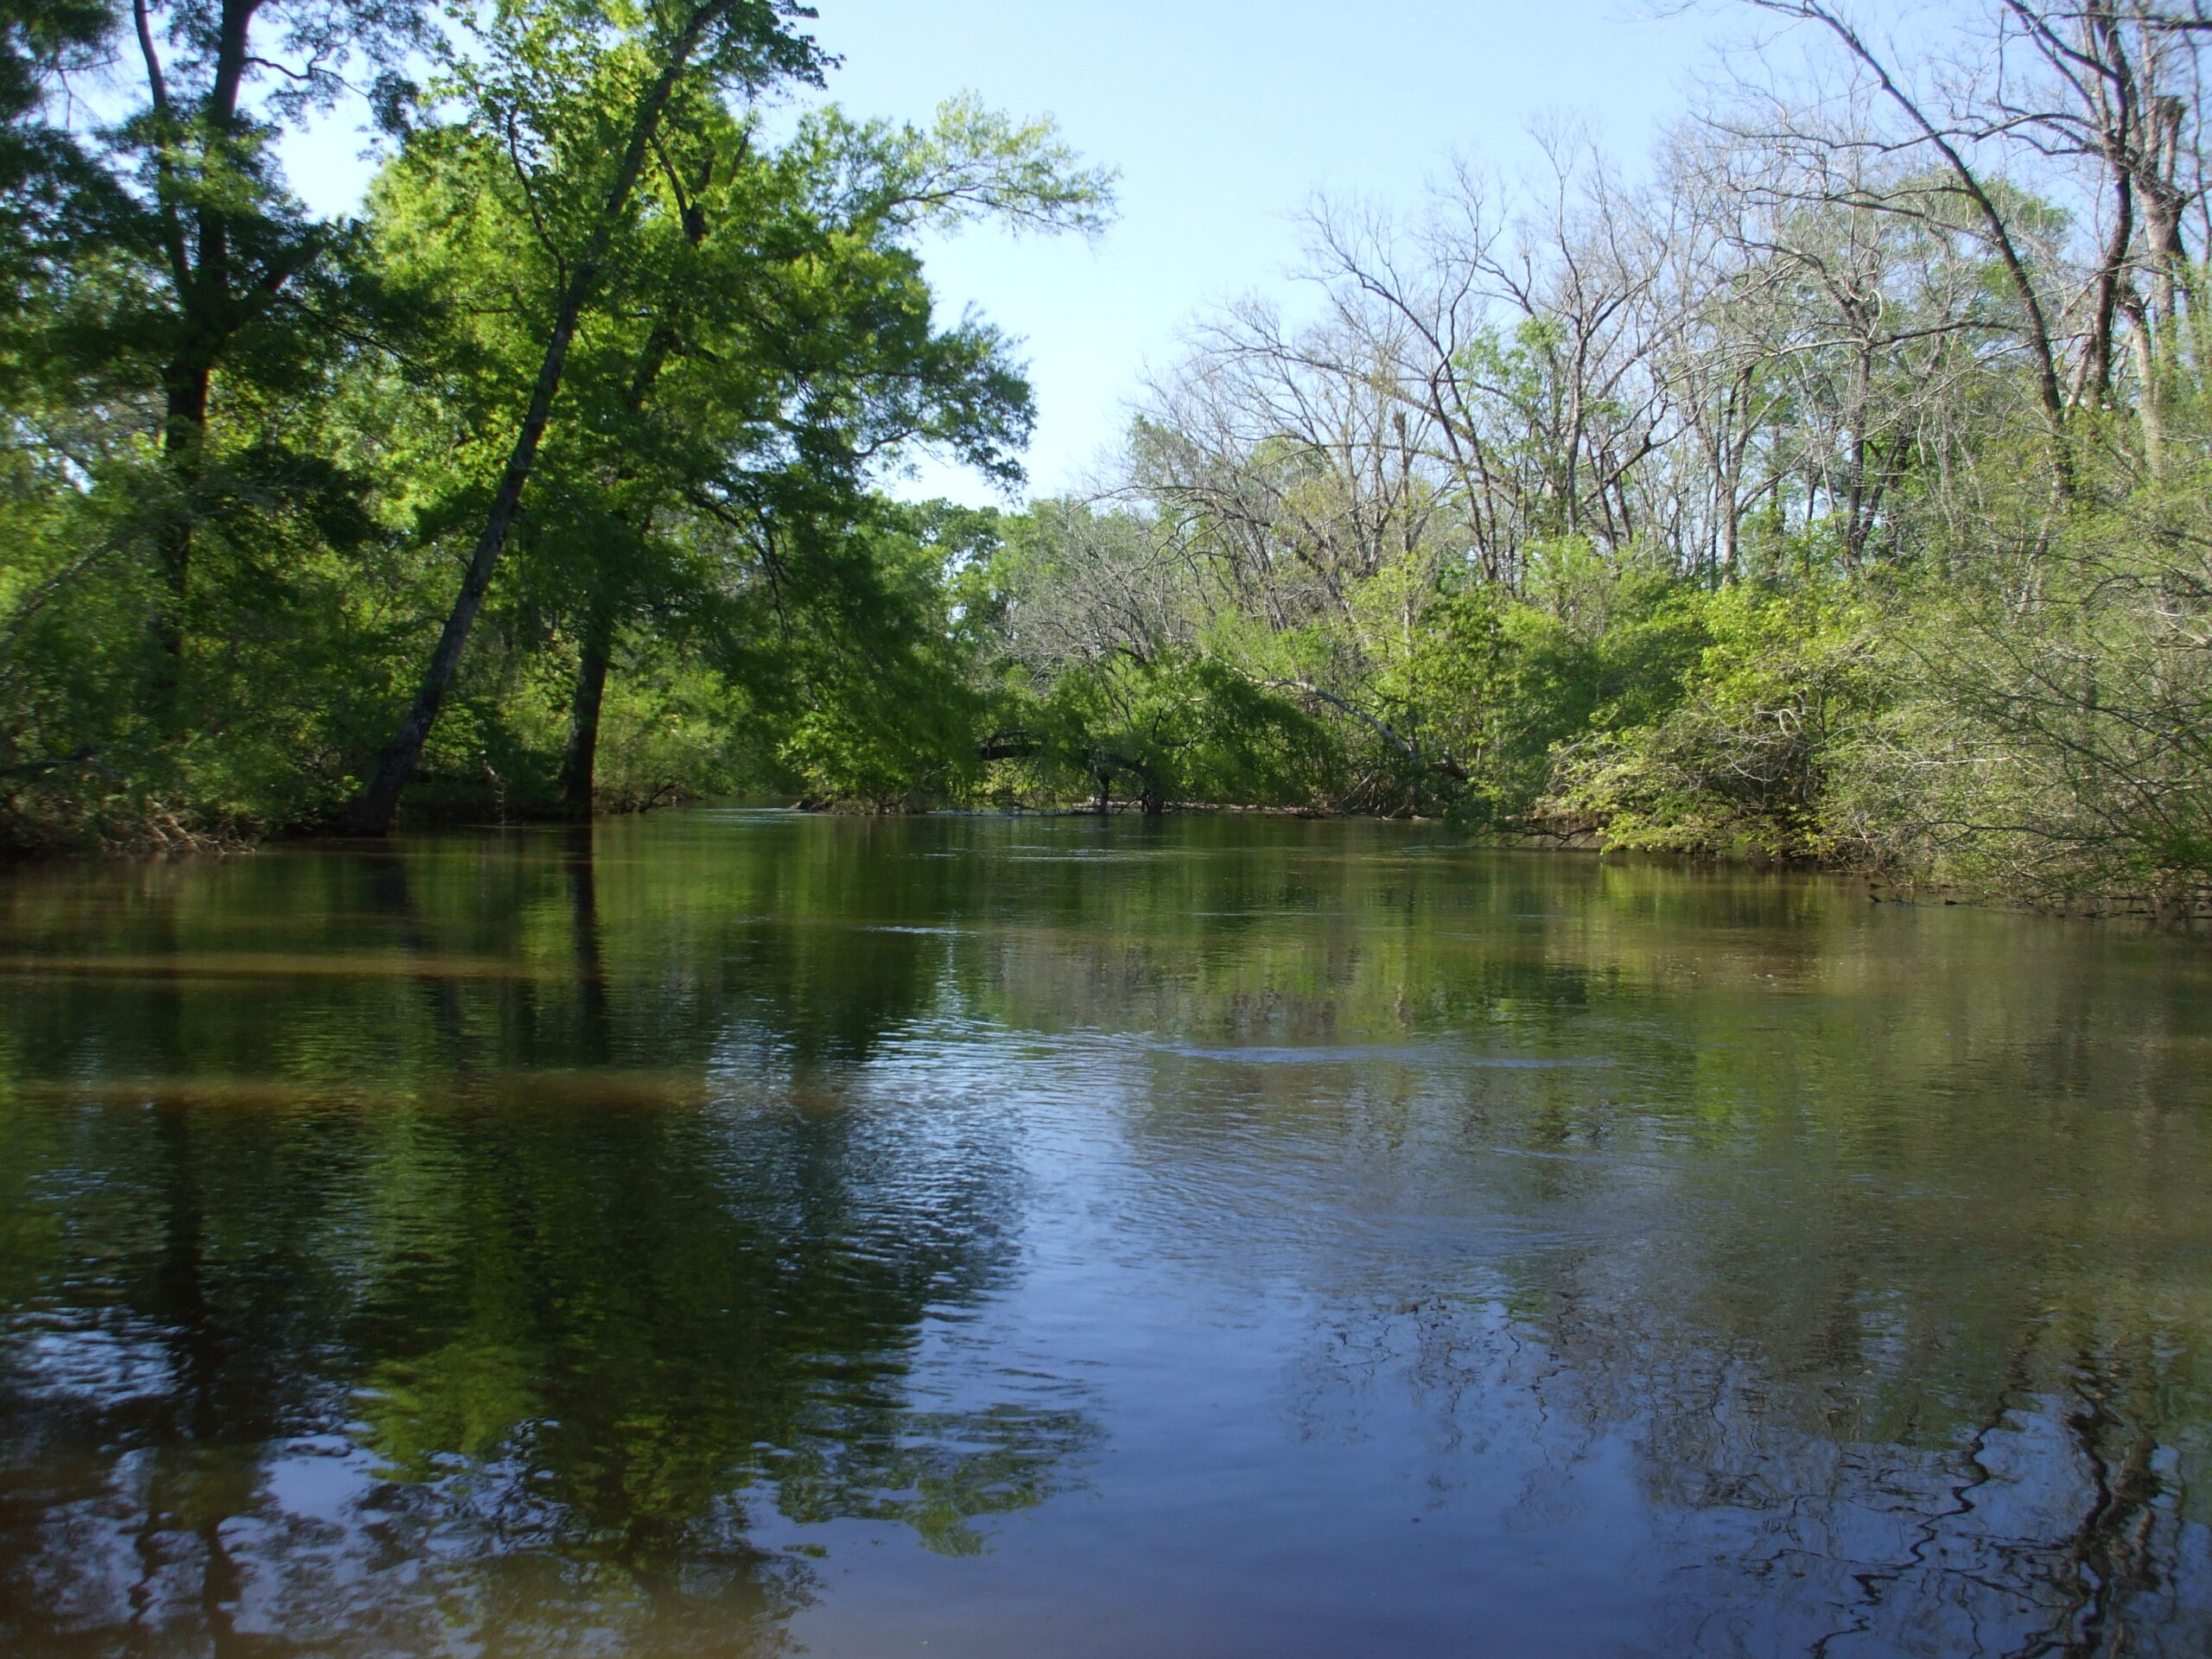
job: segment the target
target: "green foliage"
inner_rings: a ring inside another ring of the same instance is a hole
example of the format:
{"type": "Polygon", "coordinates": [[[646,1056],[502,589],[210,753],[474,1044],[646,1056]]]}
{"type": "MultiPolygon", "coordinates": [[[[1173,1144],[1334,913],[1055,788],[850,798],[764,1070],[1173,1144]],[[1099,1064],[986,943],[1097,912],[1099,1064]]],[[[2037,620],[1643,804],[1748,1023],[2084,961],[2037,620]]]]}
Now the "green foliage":
{"type": "Polygon", "coordinates": [[[1712,243],[1655,244],[1598,189],[1588,221],[1507,232],[1471,195],[1395,253],[1383,226],[1320,227],[1332,321],[1311,335],[1240,312],[1138,424],[1112,504],[1058,500],[1003,514],[887,502],[883,482],[925,448],[1013,490],[1035,413],[1008,340],[973,317],[940,325],[920,245],[967,223],[1090,233],[1106,220],[1115,185],[1052,130],[953,99],[920,127],[817,108],[772,130],[759,94],[819,79],[826,62],[781,0],[538,0],[435,14],[410,0],[165,0],[137,20],[99,2],[0,9],[0,848],[164,847],[377,818],[406,779],[417,814],[526,818],[760,791],[861,810],[1217,804],[1446,817],[1467,833],[1855,862],[2076,899],[2128,891],[2186,909],[2212,887],[2207,347],[2197,272],[2158,264],[2149,297],[2112,290],[2115,330],[2056,416],[2025,342],[2038,285],[2090,289],[2076,226],[2025,181],[1991,179],[1985,207],[1902,154],[1835,191],[1798,156],[1727,147],[1666,185],[1712,243]],[[360,219],[317,219],[282,175],[279,141],[366,69],[388,149],[360,219]],[[65,116],[66,75],[126,45],[148,68],[140,105],[95,131],[65,116]],[[1993,213],[2033,269],[1997,257],[1993,213]]]}
{"type": "Polygon", "coordinates": [[[1884,861],[1910,869],[1936,869],[1975,884],[2072,903],[2139,895],[2154,907],[2183,914],[2212,887],[2212,575],[2202,532],[2212,474],[2177,473],[2073,516],[2049,550],[1980,582],[1922,582],[1911,588],[1891,639],[1900,689],[1885,719],[1861,747],[1838,813],[1884,861]]]}
{"type": "Polygon", "coordinates": [[[1295,805],[1306,798],[1322,740],[1317,726],[1296,704],[1216,659],[1173,652],[1148,660],[1109,659],[1065,674],[1027,711],[1036,752],[1020,781],[1049,800],[1078,794],[1103,804],[1116,796],[1154,812],[1179,800],[1295,805]]]}
{"type": "Polygon", "coordinates": [[[805,632],[789,634],[778,658],[784,683],[804,689],[788,704],[769,704],[783,733],[778,759],[798,780],[806,799],[823,804],[845,803],[880,811],[940,805],[958,798],[978,770],[977,736],[984,711],[955,631],[947,573],[991,537],[989,518],[941,506],[900,510],[886,505],[835,549],[817,556],[810,577],[817,585],[805,632]]]}
{"type": "MultiPolygon", "coordinates": [[[[543,372],[545,339],[566,306],[578,317],[507,558],[424,747],[413,805],[428,815],[532,816],[604,807],[769,786],[884,805],[946,800],[976,769],[976,709],[944,565],[963,535],[888,507],[874,493],[887,467],[924,445],[1012,485],[1032,416],[1027,391],[997,332],[971,317],[939,327],[916,238],[977,219],[1041,230],[1096,228],[1111,205],[1110,175],[1082,167],[1052,129],[955,100],[925,129],[813,111],[778,143],[721,94],[815,73],[818,60],[785,8],[520,4],[447,21],[456,34],[422,35],[416,8],[362,3],[262,10],[270,35],[224,43],[190,4],[151,12],[169,77],[75,172],[41,175],[53,208],[15,273],[36,289],[37,315],[0,329],[0,842],[11,849],[158,845],[331,823],[353,796],[419,679],[543,372]],[[222,53],[302,45],[308,21],[326,31],[308,74],[416,41],[436,73],[424,93],[385,86],[392,151],[359,223],[315,221],[288,193],[273,140],[332,90],[322,81],[226,105],[222,53]],[[677,68],[639,188],[610,219],[608,194],[632,116],[669,64],[677,68]],[[672,35],[714,14],[690,59],[671,57],[672,35]],[[192,274],[210,259],[239,288],[228,298],[192,274]]],[[[96,9],[0,22],[9,96],[30,107],[49,69],[118,20],[96,9]]]]}
{"type": "Polygon", "coordinates": [[[1878,707],[1879,686],[1868,659],[1862,618],[1847,598],[1812,592],[1788,594],[1739,585],[1681,604],[1681,612],[1708,640],[1669,706],[1623,701],[1624,717],[1563,747],[1557,756],[1554,793],[1543,808],[1555,820],[1602,832],[1609,845],[1707,853],[1745,850],[1780,857],[1820,856],[1841,851],[1828,817],[1831,774],[1839,752],[1857,739],[1878,707]]]}
{"type": "Polygon", "coordinates": [[[1454,784],[1444,803],[1456,821],[1478,830],[1510,831],[1530,826],[1552,779],[1555,750],[1592,732],[1636,725],[1672,707],[1706,635],[1694,594],[1671,578],[1638,564],[1604,559],[1582,541],[1565,541],[1536,550],[1528,596],[1518,600],[1490,585],[1469,587],[1432,601],[1403,666],[1382,680],[1385,705],[1407,710],[1407,724],[1446,766],[1454,784]]]}

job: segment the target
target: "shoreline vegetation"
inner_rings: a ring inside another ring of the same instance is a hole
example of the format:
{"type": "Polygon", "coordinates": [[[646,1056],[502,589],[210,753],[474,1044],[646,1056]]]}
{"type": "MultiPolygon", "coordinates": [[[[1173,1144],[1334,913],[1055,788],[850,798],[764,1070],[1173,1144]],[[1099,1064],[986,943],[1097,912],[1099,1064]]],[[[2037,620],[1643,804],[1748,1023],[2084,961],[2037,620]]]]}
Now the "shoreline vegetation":
{"type": "Polygon", "coordinates": [[[1761,37],[1632,168],[1555,124],[1525,180],[1456,164],[1413,207],[1313,203],[1302,304],[1236,303],[1195,322],[1092,486],[1003,511],[894,499],[906,460],[947,455],[1014,491],[1034,412],[1014,343],[976,317],[941,323],[918,247],[966,224],[1090,236],[1109,225],[1116,181],[1053,130],[956,97],[925,127],[779,106],[828,79],[802,9],[772,0],[517,4],[473,13],[385,0],[0,0],[0,855],[189,850],[457,819],[563,819],[759,791],[830,810],[1248,810],[1436,818],[1470,838],[1771,860],[1866,874],[1874,892],[1980,894],[2081,913],[2212,914],[2212,217],[2199,102],[2204,18],[2166,0],[1961,3],[1891,39],[1827,0],[1739,0],[1761,37]],[[382,162],[357,216],[318,219],[290,191],[277,141],[367,91],[382,162]]]}

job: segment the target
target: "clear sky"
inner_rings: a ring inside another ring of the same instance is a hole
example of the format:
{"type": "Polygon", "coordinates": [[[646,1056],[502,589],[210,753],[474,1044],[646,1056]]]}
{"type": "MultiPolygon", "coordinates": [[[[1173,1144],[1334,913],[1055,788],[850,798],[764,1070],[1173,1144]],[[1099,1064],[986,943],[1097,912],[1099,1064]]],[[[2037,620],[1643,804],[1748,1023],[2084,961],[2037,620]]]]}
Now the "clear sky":
{"type": "MultiPolygon", "coordinates": [[[[1245,292],[1281,293],[1298,251],[1297,209],[1317,189],[1408,202],[1455,149],[1509,171],[1525,163],[1530,119],[1559,114],[1585,119],[1624,162],[1640,160],[1659,125],[1686,107],[1689,75],[1708,61],[1709,19],[1638,17],[1635,0],[1379,0],[1324,5],[1313,0],[1125,0],[1106,4],[1035,0],[818,0],[817,37],[843,59],[829,93],[855,113],[924,120],[944,97],[968,89],[1014,114],[1051,113],[1085,157],[1122,169],[1120,220],[1097,240],[1027,240],[977,229],[927,250],[929,270],[950,315],[969,304],[1020,339],[1039,407],[1039,428],[1027,461],[1033,493],[1065,488],[1122,432],[1141,365],[1173,355],[1178,329],[1207,306],[1245,292]]],[[[328,211],[352,206],[365,177],[349,139],[330,133],[296,149],[294,179],[313,204],[328,211]]],[[[983,485],[935,467],[903,491],[994,499],[983,485]]]]}

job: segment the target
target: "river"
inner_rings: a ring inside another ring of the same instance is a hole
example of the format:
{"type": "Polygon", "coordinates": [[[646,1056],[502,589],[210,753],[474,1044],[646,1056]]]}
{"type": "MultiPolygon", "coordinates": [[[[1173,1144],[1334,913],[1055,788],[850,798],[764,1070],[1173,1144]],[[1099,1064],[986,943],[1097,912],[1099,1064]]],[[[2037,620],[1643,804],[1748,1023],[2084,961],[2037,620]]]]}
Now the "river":
{"type": "Polygon", "coordinates": [[[2212,1652],[2212,948],[2129,925],[1882,903],[1844,880],[1466,848],[1431,826],[1253,817],[852,819],[702,808],[572,830],[419,836],[379,849],[278,848],[231,860],[27,868],[0,878],[0,1644],[18,1655],[1120,1656],[2190,1655],[2212,1652]]]}

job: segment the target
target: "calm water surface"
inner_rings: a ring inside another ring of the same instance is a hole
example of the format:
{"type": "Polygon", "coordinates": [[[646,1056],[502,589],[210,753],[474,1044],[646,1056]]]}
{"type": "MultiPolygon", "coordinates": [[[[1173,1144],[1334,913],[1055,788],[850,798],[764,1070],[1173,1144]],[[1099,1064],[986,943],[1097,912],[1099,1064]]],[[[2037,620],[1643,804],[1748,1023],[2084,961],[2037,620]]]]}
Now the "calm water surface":
{"type": "Polygon", "coordinates": [[[232,861],[27,871],[0,880],[0,1646],[25,1656],[1377,1656],[2189,1655],[2212,1652],[2212,954],[2204,942],[1963,909],[1876,906],[1850,884],[1464,849],[1418,826],[1245,820],[860,822],[706,810],[572,831],[410,840],[385,851],[279,850],[232,861]]]}

